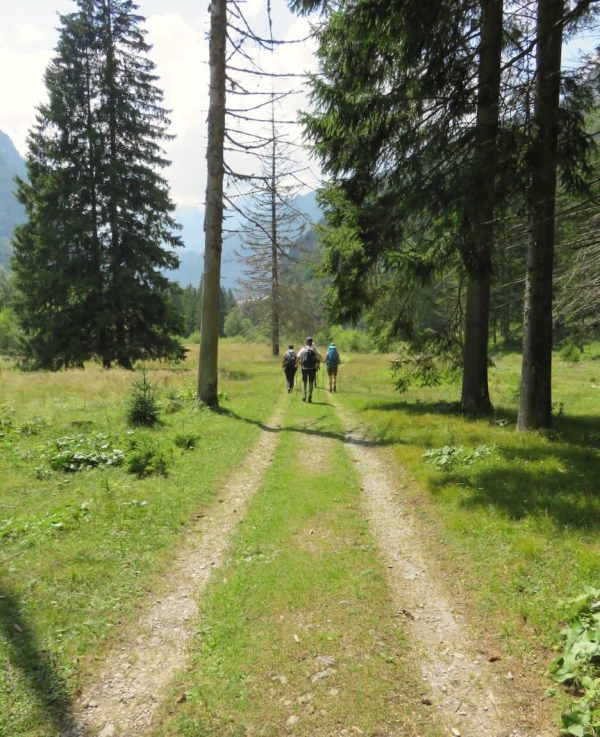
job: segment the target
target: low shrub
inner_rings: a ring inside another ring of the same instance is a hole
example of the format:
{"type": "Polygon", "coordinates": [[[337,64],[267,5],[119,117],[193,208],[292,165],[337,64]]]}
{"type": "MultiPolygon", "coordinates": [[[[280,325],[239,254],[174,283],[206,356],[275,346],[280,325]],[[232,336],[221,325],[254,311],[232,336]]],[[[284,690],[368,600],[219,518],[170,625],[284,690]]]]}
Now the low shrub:
{"type": "Polygon", "coordinates": [[[141,431],[136,433],[130,437],[127,455],[127,471],[139,477],[151,475],[158,475],[167,476],[169,468],[172,462],[172,451],[170,446],[153,433],[141,431]]]}
{"type": "Polygon", "coordinates": [[[562,360],[572,363],[580,362],[581,358],[581,351],[575,344],[571,343],[567,343],[561,350],[559,354],[562,360]]]}
{"type": "Polygon", "coordinates": [[[176,433],[173,439],[174,445],[184,450],[190,450],[194,449],[197,445],[200,439],[199,435],[195,433],[188,431],[181,431],[176,433]]]}
{"type": "Polygon", "coordinates": [[[154,425],[159,421],[160,407],[158,399],[158,392],[157,383],[150,380],[148,374],[148,370],[143,366],[139,371],[137,376],[131,381],[126,408],[126,415],[128,423],[133,426],[145,426],[149,427],[154,425]]]}

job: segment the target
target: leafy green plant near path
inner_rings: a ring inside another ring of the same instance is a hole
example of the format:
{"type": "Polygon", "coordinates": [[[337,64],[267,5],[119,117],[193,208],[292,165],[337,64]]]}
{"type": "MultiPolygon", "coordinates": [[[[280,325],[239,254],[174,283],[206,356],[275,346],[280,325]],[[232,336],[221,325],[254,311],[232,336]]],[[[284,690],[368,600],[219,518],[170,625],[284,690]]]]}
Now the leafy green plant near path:
{"type": "Polygon", "coordinates": [[[584,594],[571,602],[577,605],[577,612],[568,626],[562,630],[561,634],[565,641],[563,654],[552,663],[549,672],[554,681],[565,685],[582,698],[570,710],[562,715],[563,727],[562,733],[576,737],[599,737],[600,733],[600,589],[588,587],[584,594]]]}
{"type": "Polygon", "coordinates": [[[580,362],[581,358],[581,352],[579,348],[575,344],[571,343],[567,343],[560,351],[560,356],[563,360],[567,362],[576,363],[580,362]]]}
{"type": "Polygon", "coordinates": [[[448,472],[453,470],[458,467],[469,466],[479,460],[489,458],[493,455],[495,448],[495,444],[483,444],[471,449],[460,446],[446,446],[436,449],[428,449],[423,455],[423,457],[430,459],[431,463],[438,468],[448,472]]]}
{"type": "Polygon", "coordinates": [[[108,435],[103,433],[93,433],[89,435],[80,434],[62,437],[55,440],[51,443],[52,449],[42,454],[42,459],[47,459],[50,467],[53,471],[75,472],[85,468],[92,468],[102,466],[121,466],[124,461],[124,452],[120,449],[114,447],[108,435]]]}

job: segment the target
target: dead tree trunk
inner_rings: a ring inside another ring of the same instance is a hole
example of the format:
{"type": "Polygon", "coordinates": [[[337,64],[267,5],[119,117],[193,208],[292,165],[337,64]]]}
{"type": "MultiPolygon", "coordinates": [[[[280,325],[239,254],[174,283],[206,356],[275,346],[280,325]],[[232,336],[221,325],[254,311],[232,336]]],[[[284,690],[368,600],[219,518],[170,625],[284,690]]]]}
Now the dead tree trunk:
{"type": "Polygon", "coordinates": [[[210,406],[218,406],[218,356],[220,277],[223,234],[223,205],[224,149],[226,102],[226,50],[227,28],[227,0],[211,0],[211,26],[209,48],[210,80],[207,157],[207,181],[204,228],[205,238],[200,351],[197,399],[210,406]]]}
{"type": "Polygon", "coordinates": [[[280,326],[279,303],[278,247],[277,218],[277,185],[278,181],[276,168],[277,142],[275,126],[275,116],[274,109],[272,106],[272,137],[273,135],[272,150],[271,183],[271,235],[272,263],[271,267],[272,275],[271,302],[271,308],[272,312],[271,317],[272,323],[271,328],[272,356],[278,356],[280,351],[280,326]]]}

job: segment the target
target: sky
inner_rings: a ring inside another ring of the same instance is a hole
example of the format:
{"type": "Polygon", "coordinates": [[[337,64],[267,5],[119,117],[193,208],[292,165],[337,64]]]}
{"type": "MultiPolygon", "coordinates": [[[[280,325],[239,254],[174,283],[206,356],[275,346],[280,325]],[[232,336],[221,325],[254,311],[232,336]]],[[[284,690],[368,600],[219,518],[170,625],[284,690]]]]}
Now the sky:
{"type": "MultiPolygon", "coordinates": [[[[203,207],[206,176],[205,169],[206,118],[208,103],[208,0],[137,0],[140,14],[146,18],[147,39],[153,47],[149,55],[157,66],[158,84],[165,93],[165,106],[171,110],[171,133],[177,137],[165,145],[166,156],[173,163],[165,173],[170,183],[172,196],[176,204],[203,207]]],[[[25,155],[27,134],[35,120],[36,107],[46,98],[43,76],[57,40],[58,14],[71,12],[76,8],[73,0],[10,0],[3,4],[0,22],[0,130],[8,134],[21,154],[25,155]]],[[[274,54],[260,54],[264,66],[278,72],[304,72],[316,69],[313,42],[278,47],[274,54]]],[[[272,0],[275,37],[295,39],[307,37],[310,20],[294,17],[287,9],[286,0],[272,0]]],[[[245,17],[263,34],[266,27],[266,0],[243,0],[245,17]]],[[[564,51],[563,58],[567,67],[573,63],[579,50],[590,51],[600,40],[589,33],[573,40],[564,51]]],[[[300,167],[307,167],[302,175],[306,188],[316,188],[319,176],[316,166],[305,151],[297,153],[300,167]]],[[[296,110],[309,108],[304,95],[295,95],[283,103],[278,116],[287,120],[295,119],[296,110]]],[[[286,131],[297,141],[302,140],[299,127],[285,126],[286,131]]],[[[254,165],[238,159],[231,162],[237,169],[247,170],[254,165]]],[[[280,86],[293,83],[280,81],[280,86]]]]}
{"type": "MultiPolygon", "coordinates": [[[[149,56],[157,64],[158,84],[165,94],[165,106],[172,111],[170,132],[177,138],[165,144],[166,157],[173,162],[165,174],[170,183],[172,197],[176,204],[203,207],[206,176],[205,148],[208,99],[208,0],[137,0],[139,14],[146,18],[147,41],[153,46],[149,56]]],[[[58,38],[59,14],[73,12],[76,7],[72,0],[12,0],[3,4],[0,23],[0,130],[8,134],[21,154],[25,155],[27,133],[35,121],[36,107],[47,98],[43,78],[58,38]]],[[[262,63],[280,73],[302,73],[315,69],[314,44],[309,42],[280,47],[262,63]]],[[[272,0],[275,38],[303,39],[309,34],[309,21],[289,14],[285,0],[272,0]]],[[[246,17],[260,33],[264,32],[267,0],[245,0],[242,5],[246,17]]],[[[296,111],[306,105],[304,95],[295,95],[283,103],[279,115],[286,120],[294,120],[296,111]]],[[[306,187],[315,188],[318,179],[313,166],[303,173],[306,187]]],[[[286,132],[296,140],[301,141],[301,132],[296,126],[286,126],[286,132]]],[[[303,166],[310,167],[307,153],[300,151],[298,156],[303,166]]],[[[253,165],[234,161],[236,168],[253,165]]]]}

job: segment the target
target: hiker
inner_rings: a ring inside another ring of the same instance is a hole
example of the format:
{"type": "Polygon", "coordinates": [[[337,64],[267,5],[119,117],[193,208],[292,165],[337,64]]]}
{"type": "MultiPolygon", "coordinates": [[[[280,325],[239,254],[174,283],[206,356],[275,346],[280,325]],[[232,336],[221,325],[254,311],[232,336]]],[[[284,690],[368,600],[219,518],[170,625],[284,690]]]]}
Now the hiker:
{"type": "Polygon", "coordinates": [[[326,354],[325,361],[329,383],[329,393],[336,392],[338,371],[341,361],[339,352],[334,343],[332,342],[329,346],[326,354]]]}
{"type": "Polygon", "coordinates": [[[297,364],[301,366],[303,391],[302,401],[312,402],[312,395],[316,377],[322,359],[321,355],[314,345],[312,337],[307,337],[305,346],[299,352],[297,358],[297,364]],[[307,381],[308,383],[308,396],[307,393],[307,381]]]}
{"type": "Polygon", "coordinates": [[[297,357],[293,345],[289,344],[287,352],[283,355],[282,365],[286,378],[287,390],[288,394],[292,392],[294,387],[294,381],[297,370],[297,357]]]}

